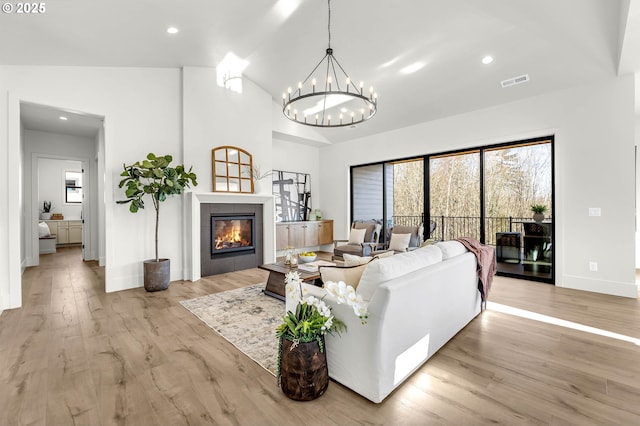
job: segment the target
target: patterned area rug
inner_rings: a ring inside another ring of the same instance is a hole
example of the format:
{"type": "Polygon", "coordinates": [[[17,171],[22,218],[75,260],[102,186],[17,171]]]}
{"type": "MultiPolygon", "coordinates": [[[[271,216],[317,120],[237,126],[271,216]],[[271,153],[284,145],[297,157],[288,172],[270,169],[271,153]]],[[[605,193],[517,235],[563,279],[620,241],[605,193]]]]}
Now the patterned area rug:
{"type": "Polygon", "coordinates": [[[188,310],[245,354],[275,376],[277,371],[277,361],[278,341],[275,335],[275,329],[280,324],[285,313],[285,303],[262,293],[265,283],[223,292],[179,302],[188,310]]]}

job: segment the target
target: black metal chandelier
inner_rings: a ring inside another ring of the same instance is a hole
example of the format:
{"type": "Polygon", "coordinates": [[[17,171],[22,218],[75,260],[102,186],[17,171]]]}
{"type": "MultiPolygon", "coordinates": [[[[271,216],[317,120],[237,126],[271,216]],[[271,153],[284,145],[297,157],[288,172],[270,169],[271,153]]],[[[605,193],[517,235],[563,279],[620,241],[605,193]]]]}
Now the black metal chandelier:
{"type": "Polygon", "coordinates": [[[360,82],[357,87],[335,57],[331,45],[331,0],[328,0],[328,47],[325,55],[304,80],[298,83],[297,89],[288,88],[287,92],[283,94],[283,112],[286,117],[294,122],[306,125],[325,128],[351,126],[367,121],[374,116],[377,110],[377,94],[371,86],[368,93],[364,93],[364,83],[360,82]]]}

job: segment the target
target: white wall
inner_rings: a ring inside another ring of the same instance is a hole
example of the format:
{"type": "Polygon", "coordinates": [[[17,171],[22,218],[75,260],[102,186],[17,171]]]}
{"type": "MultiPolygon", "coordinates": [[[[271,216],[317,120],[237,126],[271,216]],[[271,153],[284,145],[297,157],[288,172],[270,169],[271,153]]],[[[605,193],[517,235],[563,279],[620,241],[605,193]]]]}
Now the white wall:
{"type": "MultiPolygon", "coordinates": [[[[185,67],[182,71],[183,98],[182,102],[183,136],[183,147],[185,166],[192,166],[198,175],[198,186],[190,190],[194,192],[211,192],[213,187],[212,180],[212,163],[211,150],[221,146],[234,146],[244,149],[252,155],[254,165],[265,171],[272,169],[271,140],[271,96],[248,79],[243,78],[243,93],[238,93],[226,90],[216,84],[216,70],[212,68],[185,67]]],[[[188,267],[193,263],[189,256],[193,241],[187,230],[187,224],[184,220],[182,227],[183,262],[188,267]]],[[[270,193],[268,184],[261,187],[261,193],[270,193]]],[[[186,270],[184,276],[185,280],[192,276],[192,271],[186,270]]],[[[190,214],[186,205],[184,215],[190,214]]]]}
{"type": "MultiPolygon", "coordinates": [[[[20,158],[18,175],[20,180],[19,186],[20,190],[20,200],[19,204],[20,208],[20,229],[24,229],[26,226],[25,217],[26,219],[26,206],[23,189],[25,184],[24,181],[25,150],[24,135],[25,131],[22,122],[20,124],[20,143],[19,154],[20,158]]],[[[24,232],[20,234],[21,241],[20,248],[20,258],[21,274],[27,266],[26,259],[26,236],[24,232]]],[[[0,297],[0,313],[2,308],[1,295],[0,297]]]]}
{"type": "Polygon", "coordinates": [[[349,204],[349,166],[421,154],[433,153],[555,134],[556,181],[554,218],[556,222],[556,285],[637,298],[634,269],[635,262],[634,173],[634,85],[632,76],[622,76],[585,87],[575,88],[405,128],[346,143],[321,148],[320,190],[326,216],[334,218],[336,239],[347,237],[349,204]],[[602,217],[588,217],[588,207],[602,207],[602,217]],[[598,261],[599,272],[589,272],[589,261],[598,261]]]}
{"type": "Polygon", "coordinates": [[[216,84],[216,70],[212,68],[203,68],[185,67],[183,71],[183,94],[184,150],[185,166],[191,165],[199,172],[198,186],[192,190],[196,192],[212,192],[212,172],[211,149],[221,146],[237,146],[247,151],[253,156],[253,164],[265,171],[272,169],[271,140],[271,96],[247,79],[243,79],[243,94],[226,90],[216,84]]]}
{"type": "MultiPolygon", "coordinates": [[[[637,207],[640,200],[640,174],[637,169],[640,155],[640,139],[640,115],[636,115],[635,120],[635,140],[636,154],[635,159],[636,169],[635,173],[636,183],[635,189],[636,189],[635,197],[634,201],[636,206],[636,223],[635,236],[636,252],[635,265],[636,269],[640,269],[640,218],[637,212],[637,207]]],[[[636,77],[636,84],[639,84],[640,78],[636,77]]]]}
{"type": "MultiPolygon", "coordinates": [[[[273,139],[272,160],[274,170],[279,170],[292,172],[305,173],[310,175],[311,185],[311,204],[313,209],[319,209],[323,210],[320,187],[320,157],[318,148],[297,143],[284,141],[277,139],[273,139]]],[[[322,219],[332,219],[325,215],[322,219]]]]}
{"type": "MultiPolygon", "coordinates": [[[[9,184],[0,189],[0,291],[4,308],[21,306],[19,252],[14,256],[10,251],[6,237],[19,239],[19,212],[14,209],[18,199],[5,189],[19,185],[14,175],[18,175],[19,151],[19,102],[24,101],[85,112],[105,117],[105,166],[103,206],[106,230],[106,291],[112,291],[142,286],[142,260],[153,257],[153,208],[134,215],[129,213],[126,207],[114,204],[123,195],[117,186],[123,163],[130,163],[142,159],[151,150],[160,153],[172,153],[177,162],[181,162],[181,71],[176,69],[61,67],[20,67],[2,66],[0,71],[0,128],[9,130],[0,134],[0,146],[6,146],[7,155],[0,155],[0,167],[7,175],[9,184]],[[13,209],[8,207],[15,200],[13,209]]],[[[161,218],[164,224],[160,242],[160,254],[172,259],[172,279],[181,279],[183,272],[180,225],[183,221],[181,199],[164,203],[161,218]]]]}

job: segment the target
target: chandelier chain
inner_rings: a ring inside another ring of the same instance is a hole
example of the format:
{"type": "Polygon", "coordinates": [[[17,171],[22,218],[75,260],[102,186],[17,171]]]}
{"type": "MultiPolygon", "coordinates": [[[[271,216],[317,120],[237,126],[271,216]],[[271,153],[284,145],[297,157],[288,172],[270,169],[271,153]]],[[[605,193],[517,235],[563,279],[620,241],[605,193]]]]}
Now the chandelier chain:
{"type": "Polygon", "coordinates": [[[289,119],[300,124],[317,127],[336,127],[353,126],[368,120],[376,114],[377,108],[377,93],[370,87],[368,95],[364,93],[362,80],[358,87],[334,55],[331,45],[331,17],[332,13],[331,0],[327,0],[328,14],[327,24],[328,46],[323,57],[303,81],[299,82],[297,89],[293,90],[290,86],[287,92],[283,93],[283,113],[289,119]],[[323,76],[321,67],[326,60],[326,64],[323,76]],[[339,70],[343,77],[339,77],[339,70]]]}
{"type": "Polygon", "coordinates": [[[331,48],[331,0],[328,0],[328,48],[331,48]]]}

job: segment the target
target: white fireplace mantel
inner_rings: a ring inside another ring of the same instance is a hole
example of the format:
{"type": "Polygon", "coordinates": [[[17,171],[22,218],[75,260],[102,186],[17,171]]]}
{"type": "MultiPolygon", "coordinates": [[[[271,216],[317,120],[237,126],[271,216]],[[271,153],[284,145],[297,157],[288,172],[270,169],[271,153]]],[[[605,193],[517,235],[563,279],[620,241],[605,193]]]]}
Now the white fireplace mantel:
{"type": "Polygon", "coordinates": [[[216,204],[220,203],[231,204],[261,204],[263,208],[263,263],[274,263],[276,258],[275,241],[275,213],[274,196],[267,194],[216,193],[212,192],[201,193],[193,192],[187,192],[188,219],[187,224],[187,257],[185,279],[195,281],[201,279],[200,249],[201,245],[200,236],[201,219],[200,214],[200,204],[216,204]]]}

